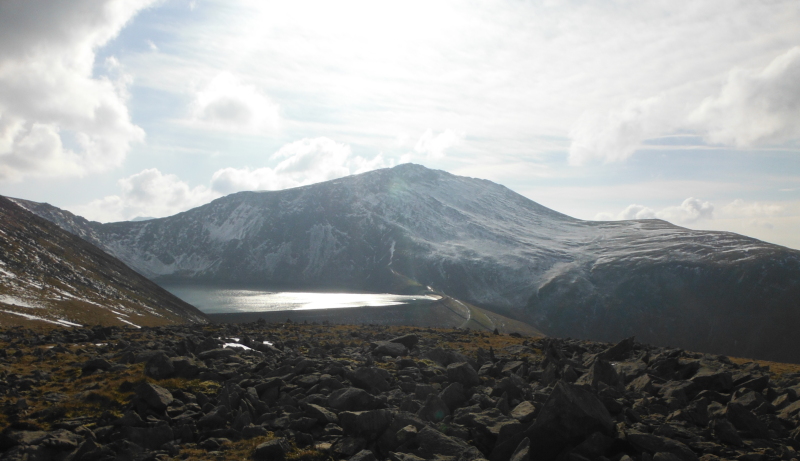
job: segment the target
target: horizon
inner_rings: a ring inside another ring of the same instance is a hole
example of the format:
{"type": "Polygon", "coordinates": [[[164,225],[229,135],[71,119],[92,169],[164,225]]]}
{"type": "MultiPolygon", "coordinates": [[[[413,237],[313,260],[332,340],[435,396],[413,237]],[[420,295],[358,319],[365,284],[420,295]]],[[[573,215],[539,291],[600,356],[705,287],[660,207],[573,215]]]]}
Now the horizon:
{"type": "Polygon", "coordinates": [[[800,27],[800,2],[780,0],[766,4],[705,0],[686,5],[623,1],[593,5],[570,2],[408,2],[398,5],[356,1],[338,3],[168,0],[80,0],[66,4],[11,0],[0,5],[0,134],[0,194],[53,205],[94,221],[106,222],[170,216],[241,190],[283,190],[411,162],[457,175],[490,180],[555,211],[582,220],[660,219],[687,228],[731,232],[800,250],[800,27]]]}

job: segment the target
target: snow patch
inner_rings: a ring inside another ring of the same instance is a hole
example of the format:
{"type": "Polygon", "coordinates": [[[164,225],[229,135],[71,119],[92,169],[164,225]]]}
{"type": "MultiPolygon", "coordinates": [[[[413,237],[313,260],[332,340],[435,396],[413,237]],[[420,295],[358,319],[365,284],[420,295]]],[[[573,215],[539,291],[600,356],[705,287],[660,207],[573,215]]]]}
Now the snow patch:
{"type": "Polygon", "coordinates": [[[41,308],[44,307],[40,304],[35,304],[26,300],[19,298],[7,295],[0,295],[0,303],[3,303],[11,305],[15,305],[20,307],[31,308],[41,308]]]}
{"type": "Polygon", "coordinates": [[[118,316],[117,315],[117,319],[122,322],[130,325],[136,328],[141,328],[141,326],[139,326],[133,323],[118,316]]]}
{"type": "Polygon", "coordinates": [[[71,322],[61,319],[49,319],[41,317],[28,314],[5,310],[0,310],[0,312],[20,316],[30,320],[44,321],[45,322],[68,327],[80,327],[84,325],[71,322]]]}

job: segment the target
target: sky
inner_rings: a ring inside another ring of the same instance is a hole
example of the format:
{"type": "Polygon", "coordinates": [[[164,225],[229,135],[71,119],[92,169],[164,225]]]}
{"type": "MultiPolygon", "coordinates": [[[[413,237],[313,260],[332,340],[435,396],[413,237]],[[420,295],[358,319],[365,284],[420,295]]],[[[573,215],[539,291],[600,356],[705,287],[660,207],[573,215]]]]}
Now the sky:
{"type": "Polygon", "coordinates": [[[105,0],[5,0],[0,3],[0,194],[53,204],[99,222],[172,215],[236,191],[284,189],[411,162],[461,175],[492,180],[552,209],[584,220],[660,218],[688,228],[731,231],[800,250],[800,19],[800,3],[795,0],[596,0],[423,1],[105,0]]]}

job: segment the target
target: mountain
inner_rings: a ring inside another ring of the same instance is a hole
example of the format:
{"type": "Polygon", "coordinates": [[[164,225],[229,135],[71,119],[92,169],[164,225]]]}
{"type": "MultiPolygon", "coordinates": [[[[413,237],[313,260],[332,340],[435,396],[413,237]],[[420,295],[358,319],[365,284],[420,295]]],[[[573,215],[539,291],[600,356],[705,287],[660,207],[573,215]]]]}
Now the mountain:
{"type": "Polygon", "coordinates": [[[50,324],[66,326],[78,326],[86,324],[148,326],[182,323],[207,323],[207,317],[192,306],[182,301],[95,246],[21,207],[4,197],[0,197],[0,324],[32,326],[50,324]]]}
{"type": "Polygon", "coordinates": [[[150,279],[300,288],[411,292],[432,289],[534,325],[547,334],[613,341],[632,335],[643,341],[711,352],[800,362],[800,336],[794,333],[800,326],[800,252],[731,233],[689,230],[658,220],[603,222],[577,220],[549,209],[490,181],[463,177],[407,164],[285,191],[236,193],[175,216],[141,222],[93,223],[48,205],[19,201],[24,206],[104,248],[150,279]]]}

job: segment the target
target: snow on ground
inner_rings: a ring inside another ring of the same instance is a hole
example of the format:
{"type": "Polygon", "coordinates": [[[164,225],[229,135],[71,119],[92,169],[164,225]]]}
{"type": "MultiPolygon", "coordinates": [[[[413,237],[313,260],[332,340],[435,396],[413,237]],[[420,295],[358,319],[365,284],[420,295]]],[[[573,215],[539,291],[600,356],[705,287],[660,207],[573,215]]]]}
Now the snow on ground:
{"type": "Polygon", "coordinates": [[[6,295],[0,295],[0,303],[8,304],[11,305],[15,305],[19,307],[34,308],[42,308],[42,305],[33,303],[33,302],[12,296],[6,295]]]}
{"type": "Polygon", "coordinates": [[[30,320],[35,320],[42,321],[62,326],[69,327],[82,327],[83,325],[71,322],[61,319],[49,319],[41,317],[28,314],[5,310],[0,310],[0,312],[20,316],[26,318],[30,320]]]}
{"type": "Polygon", "coordinates": [[[118,316],[117,315],[117,319],[120,321],[130,325],[136,328],[141,328],[141,326],[135,324],[118,316]]]}

